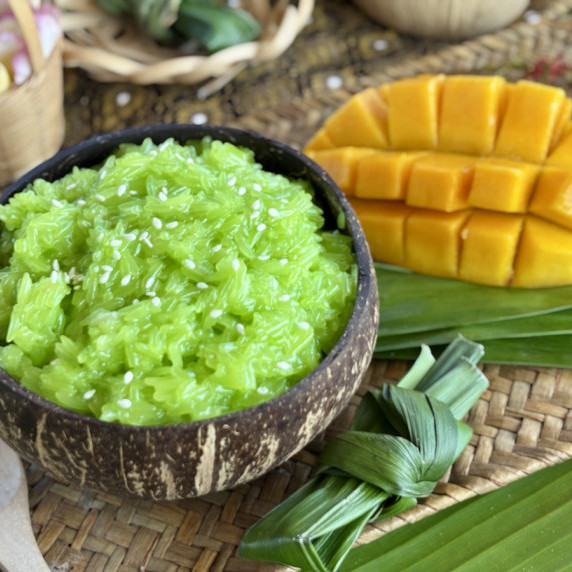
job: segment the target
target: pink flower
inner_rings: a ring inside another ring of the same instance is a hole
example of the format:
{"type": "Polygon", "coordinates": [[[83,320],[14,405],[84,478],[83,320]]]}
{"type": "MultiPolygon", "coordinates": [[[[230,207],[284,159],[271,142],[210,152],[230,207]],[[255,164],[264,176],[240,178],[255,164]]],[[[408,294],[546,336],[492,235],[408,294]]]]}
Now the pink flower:
{"type": "MultiPolygon", "coordinates": [[[[11,68],[14,84],[20,85],[28,79],[32,72],[27,47],[21,35],[19,27],[12,13],[8,8],[6,0],[0,0],[0,59],[11,68]]],[[[40,8],[33,11],[44,59],[49,57],[62,33],[59,10],[53,5],[48,3],[43,3],[40,8]]]]}

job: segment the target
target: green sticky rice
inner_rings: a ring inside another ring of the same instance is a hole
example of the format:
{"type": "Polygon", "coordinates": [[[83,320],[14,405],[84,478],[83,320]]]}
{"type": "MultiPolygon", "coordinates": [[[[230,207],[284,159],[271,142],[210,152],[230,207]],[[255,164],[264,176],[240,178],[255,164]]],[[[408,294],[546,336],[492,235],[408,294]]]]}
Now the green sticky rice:
{"type": "Polygon", "coordinates": [[[0,366],[29,389],[62,406],[109,422],[136,425],[156,425],[191,421],[216,416],[258,404],[280,394],[313,370],[336,343],[349,320],[356,294],[357,268],[351,238],[335,230],[324,230],[324,214],[314,201],[310,183],[263,171],[250,150],[207,138],[182,145],[172,140],[157,145],[148,139],[140,145],[125,144],[96,168],[78,168],[53,183],[39,179],[0,208],[0,341],[0,366]]]}

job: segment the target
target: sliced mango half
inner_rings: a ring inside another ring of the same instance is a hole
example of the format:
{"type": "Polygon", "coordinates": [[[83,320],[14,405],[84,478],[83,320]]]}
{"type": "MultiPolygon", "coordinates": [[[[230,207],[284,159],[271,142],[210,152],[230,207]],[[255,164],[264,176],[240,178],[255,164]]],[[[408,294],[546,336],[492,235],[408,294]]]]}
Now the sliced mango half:
{"type": "Polygon", "coordinates": [[[572,102],[562,89],[525,80],[511,83],[498,76],[446,76],[441,74],[403,79],[358,93],[326,121],[304,148],[304,152],[326,170],[348,196],[365,231],[373,257],[379,261],[403,266],[418,272],[496,286],[545,287],[572,284],[572,102]]]}

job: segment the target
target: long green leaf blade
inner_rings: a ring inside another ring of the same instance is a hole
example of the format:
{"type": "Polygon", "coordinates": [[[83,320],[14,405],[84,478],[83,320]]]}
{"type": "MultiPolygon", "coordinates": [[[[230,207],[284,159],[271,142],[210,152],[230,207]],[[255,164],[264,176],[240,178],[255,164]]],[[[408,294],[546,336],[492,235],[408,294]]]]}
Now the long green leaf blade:
{"type": "Polygon", "coordinates": [[[460,281],[417,274],[399,268],[381,264],[376,264],[381,309],[380,336],[392,335],[454,327],[470,324],[490,322],[510,318],[536,315],[572,307],[572,286],[535,289],[504,288],[474,284],[460,281]]]}
{"type": "Polygon", "coordinates": [[[412,524],[406,525],[370,543],[351,550],[341,567],[343,571],[365,572],[383,570],[387,572],[442,570],[474,571],[539,570],[568,570],[572,561],[572,499],[570,495],[572,488],[572,459],[556,465],[549,467],[486,494],[463,501],[412,524]],[[528,567],[531,563],[540,567],[528,567]]]}
{"type": "MultiPolygon", "coordinates": [[[[486,351],[482,362],[487,363],[566,368],[572,368],[572,335],[557,335],[553,336],[534,336],[527,338],[518,338],[490,340],[481,342],[486,351]]],[[[417,352],[413,347],[399,350],[377,351],[374,355],[374,359],[402,359],[408,360],[416,358],[417,352]]],[[[432,351],[438,356],[445,346],[433,346],[432,351]]]]}

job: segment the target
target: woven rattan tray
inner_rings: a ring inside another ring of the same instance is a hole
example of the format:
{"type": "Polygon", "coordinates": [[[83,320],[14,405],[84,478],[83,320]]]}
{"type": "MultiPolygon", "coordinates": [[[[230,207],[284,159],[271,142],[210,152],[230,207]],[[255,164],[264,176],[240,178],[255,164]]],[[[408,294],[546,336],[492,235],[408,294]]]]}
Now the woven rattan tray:
{"type": "MultiPolygon", "coordinates": [[[[138,86],[126,82],[102,85],[76,69],[66,72],[67,143],[72,143],[96,132],[157,121],[210,121],[254,129],[300,147],[326,116],[358,89],[395,78],[428,71],[487,73],[500,73],[512,78],[522,77],[537,58],[561,56],[572,63],[572,48],[566,43],[572,29],[572,0],[532,2],[533,13],[505,30],[458,44],[418,42],[374,25],[344,0],[323,0],[317,3],[313,21],[282,58],[246,70],[210,100],[198,101],[192,87],[176,85],[138,86]]],[[[33,524],[41,549],[53,570],[96,571],[276,570],[280,568],[239,559],[236,548],[245,529],[308,480],[325,437],[347,427],[361,395],[371,387],[399,379],[410,365],[405,362],[374,362],[350,406],[322,436],[286,463],[252,483],[219,494],[191,500],[158,503],[123,499],[88,490],[80,490],[52,481],[34,467],[28,467],[33,524]]],[[[572,456],[572,370],[484,365],[491,386],[470,413],[468,420],[474,429],[473,440],[435,492],[411,512],[367,528],[359,541],[366,541],[472,495],[488,491],[542,468],[572,456]]],[[[567,73],[557,80],[570,91],[572,77],[567,73]]]]}

